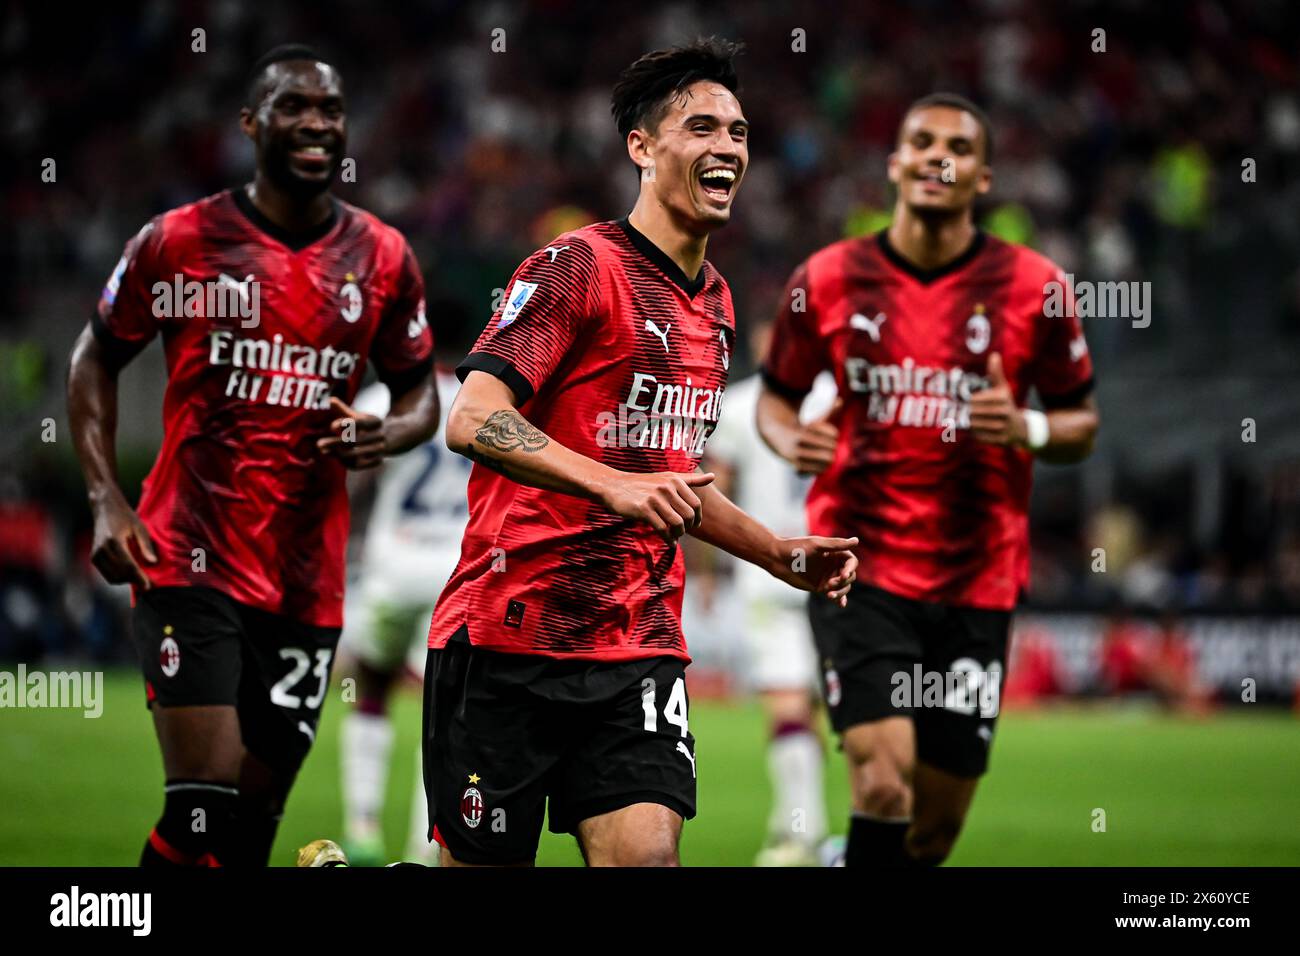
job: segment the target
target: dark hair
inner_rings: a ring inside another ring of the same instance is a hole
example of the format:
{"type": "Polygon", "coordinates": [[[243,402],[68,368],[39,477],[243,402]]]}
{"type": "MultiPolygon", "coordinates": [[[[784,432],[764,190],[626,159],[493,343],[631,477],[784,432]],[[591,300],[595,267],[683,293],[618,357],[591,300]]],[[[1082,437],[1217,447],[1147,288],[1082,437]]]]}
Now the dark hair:
{"type": "Polygon", "coordinates": [[[993,135],[990,121],[985,111],[969,99],[958,94],[947,92],[936,92],[924,96],[910,104],[904,115],[904,120],[917,110],[928,107],[950,107],[966,112],[975,118],[983,130],[985,147],[983,161],[987,165],[992,163],[993,151],[993,135]]]}
{"type": "Polygon", "coordinates": [[[639,58],[621,73],[612,92],[611,109],[621,136],[625,139],[631,130],[638,127],[650,129],[656,127],[666,113],[669,100],[692,84],[702,80],[717,82],[734,94],[738,89],[739,83],[732,59],[743,51],[743,44],[712,37],[698,39],[687,45],[647,53],[639,58]]]}
{"type": "Polygon", "coordinates": [[[327,63],[330,62],[312,47],[302,44],[293,43],[276,46],[262,55],[253,65],[248,75],[246,89],[247,105],[256,106],[263,94],[263,80],[265,71],[272,65],[278,62],[303,60],[327,63]]]}

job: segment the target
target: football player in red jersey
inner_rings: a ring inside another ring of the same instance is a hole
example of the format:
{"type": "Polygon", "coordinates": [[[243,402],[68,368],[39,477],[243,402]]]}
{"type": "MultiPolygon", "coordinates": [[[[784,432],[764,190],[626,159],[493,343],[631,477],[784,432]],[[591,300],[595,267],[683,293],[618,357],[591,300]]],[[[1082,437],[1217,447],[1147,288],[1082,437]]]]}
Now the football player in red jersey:
{"type": "Polygon", "coordinates": [[[683,563],[677,540],[686,532],[760,566],[795,587],[842,600],[854,576],[853,539],[826,537],[779,538],[723,497],[696,468],[719,415],[735,340],[734,315],[727,283],[704,257],[708,234],[725,224],[746,167],[748,125],[735,95],[734,45],[713,40],[644,55],[623,73],[612,95],[615,118],[640,175],[640,195],[628,218],[566,232],[523,262],[472,352],[457,370],[464,382],[448,418],[447,446],[475,461],[469,484],[470,517],[459,562],[431,620],[424,711],[425,782],[433,831],[447,865],[532,864],[548,804],[551,831],[573,833],[590,865],[674,865],[683,818],[694,816],[696,764],[684,678],[688,658],[681,631],[683,563]]]}
{"type": "Polygon", "coordinates": [[[1090,359],[1077,318],[1051,318],[1043,306],[1051,285],[1067,283],[1059,268],[1034,251],[989,237],[974,226],[973,203],[990,189],[992,143],[988,121],[975,104],[952,94],[933,94],[914,103],[906,113],[887,172],[898,193],[889,229],[827,246],[800,265],[789,282],[765,364],[758,414],[761,433],[778,455],[817,475],[808,497],[809,528],[816,534],[831,526],[861,538],[859,580],[844,608],[815,601],[810,610],[829,712],[850,764],[853,806],[846,865],[937,864],[950,854],[985,766],[996,720],[1011,613],[1028,574],[1028,506],[1033,459],[1075,463],[1089,454],[1098,427],[1090,359]],[[842,401],[829,424],[800,425],[798,407],[823,368],[834,372],[842,401]],[[1032,389],[1046,411],[1027,407],[1032,389]]]}
{"type": "Polygon", "coordinates": [[[166,775],[164,810],[142,851],[141,865],[266,865],[288,791],[314,738],[342,620],[344,550],[349,526],[344,476],[428,440],[439,416],[419,266],[400,233],[328,192],[344,154],[346,126],[342,83],[337,71],[308,47],[288,46],[269,51],[253,69],[240,127],[256,147],[253,183],[162,213],[132,239],[72,352],[68,385],[69,416],[95,519],[93,562],[107,580],[135,588],[134,632],[166,775]],[[114,446],[118,372],[154,335],[162,336],[168,370],[162,447],[134,511],[117,483],[114,446]],[[391,410],[381,419],[348,408],[370,359],[393,394],[391,410]]]}

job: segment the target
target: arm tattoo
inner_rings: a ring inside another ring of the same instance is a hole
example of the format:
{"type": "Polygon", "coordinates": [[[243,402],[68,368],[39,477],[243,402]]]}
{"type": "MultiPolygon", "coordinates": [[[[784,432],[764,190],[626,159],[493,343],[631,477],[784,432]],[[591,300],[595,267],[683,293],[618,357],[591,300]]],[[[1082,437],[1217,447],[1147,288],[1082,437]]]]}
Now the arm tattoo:
{"type": "Polygon", "coordinates": [[[546,447],[549,443],[548,437],[513,410],[502,409],[492,413],[476,432],[475,437],[486,448],[501,452],[507,452],[521,449],[527,453],[535,453],[546,447]]]}

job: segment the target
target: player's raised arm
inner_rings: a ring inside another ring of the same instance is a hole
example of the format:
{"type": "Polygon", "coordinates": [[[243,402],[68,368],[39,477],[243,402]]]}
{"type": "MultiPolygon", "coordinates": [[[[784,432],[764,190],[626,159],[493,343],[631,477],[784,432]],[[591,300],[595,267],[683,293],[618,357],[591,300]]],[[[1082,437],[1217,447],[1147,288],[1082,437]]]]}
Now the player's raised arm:
{"type": "Polygon", "coordinates": [[[1099,411],[1092,395],[1088,395],[1073,405],[1049,408],[1044,412],[1048,426],[1047,439],[1044,445],[1036,451],[1036,456],[1042,461],[1053,464],[1069,464],[1083,461],[1091,454],[1100,425],[1099,411]]]}
{"type": "Polygon", "coordinates": [[[617,470],[564,447],[531,424],[515,407],[516,395],[502,380],[484,371],[470,371],[452,406],[448,419],[447,440],[448,448],[523,484],[597,501],[613,513],[651,525],[668,542],[700,525],[702,503],[694,490],[713,481],[713,474],[630,473],[617,470]]]}
{"type": "MultiPolygon", "coordinates": [[[[1082,328],[1072,307],[1061,317],[1038,316],[1038,321],[1047,325],[1031,379],[1045,410],[1021,407],[1005,372],[1001,354],[991,352],[988,362],[988,387],[971,396],[970,407],[972,435],[982,442],[1026,449],[1046,463],[1069,464],[1084,460],[1091,453],[1100,424],[1099,412],[1093,396],[1093,369],[1082,328]]],[[[1059,269],[1052,279],[1065,281],[1059,269]]]]}
{"type": "MultiPolygon", "coordinates": [[[[1072,306],[1064,316],[1055,318],[1040,315],[1040,320],[1049,324],[1034,378],[1034,387],[1044,407],[1046,435],[1040,427],[1035,438],[1045,438],[1040,447],[1032,449],[1039,460],[1056,464],[1067,464],[1082,461],[1091,454],[1100,425],[1100,414],[1093,395],[1094,373],[1090,354],[1077,312],[1072,306]]],[[[1055,277],[1059,282],[1066,278],[1058,268],[1055,277]]]]}
{"type": "Polygon", "coordinates": [[[1028,380],[1041,399],[1044,411],[1022,407],[1004,369],[1002,354],[990,353],[987,368],[988,386],[970,397],[971,432],[980,442],[1026,449],[1044,462],[1067,465],[1085,460],[1092,451],[1100,423],[1099,411],[1093,397],[1094,377],[1093,368],[1084,333],[1073,302],[1073,292],[1066,274],[1047,260],[1041,260],[1050,270],[1043,278],[1042,287],[1058,282],[1070,301],[1062,316],[1049,316],[1044,309],[1034,317],[1042,328],[1040,345],[1028,380]]]}
{"type": "Polygon", "coordinates": [[[1067,464],[1084,460],[1091,452],[1099,425],[1099,416],[1093,395],[1071,396],[1064,403],[1049,407],[1044,411],[1019,407],[1004,373],[1000,355],[992,353],[988,365],[989,387],[971,396],[971,426],[974,437],[985,443],[1028,449],[1045,462],[1067,464]]]}

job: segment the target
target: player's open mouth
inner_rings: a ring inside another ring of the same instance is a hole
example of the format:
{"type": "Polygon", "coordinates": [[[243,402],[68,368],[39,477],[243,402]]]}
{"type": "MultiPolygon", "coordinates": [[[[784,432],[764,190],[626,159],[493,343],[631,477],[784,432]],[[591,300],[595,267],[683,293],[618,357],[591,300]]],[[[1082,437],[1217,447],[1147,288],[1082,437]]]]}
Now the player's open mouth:
{"type": "Polygon", "coordinates": [[[933,170],[916,174],[915,178],[923,184],[923,188],[927,191],[937,191],[946,189],[951,187],[953,183],[943,179],[941,172],[933,170]]]}
{"type": "Polygon", "coordinates": [[[702,190],[707,198],[716,203],[725,204],[728,200],[737,178],[737,171],[730,167],[712,167],[700,173],[698,179],[702,190]]]}
{"type": "Polygon", "coordinates": [[[328,165],[333,155],[333,151],[323,145],[310,145],[298,147],[289,153],[290,157],[297,163],[302,166],[323,168],[328,165]]]}

